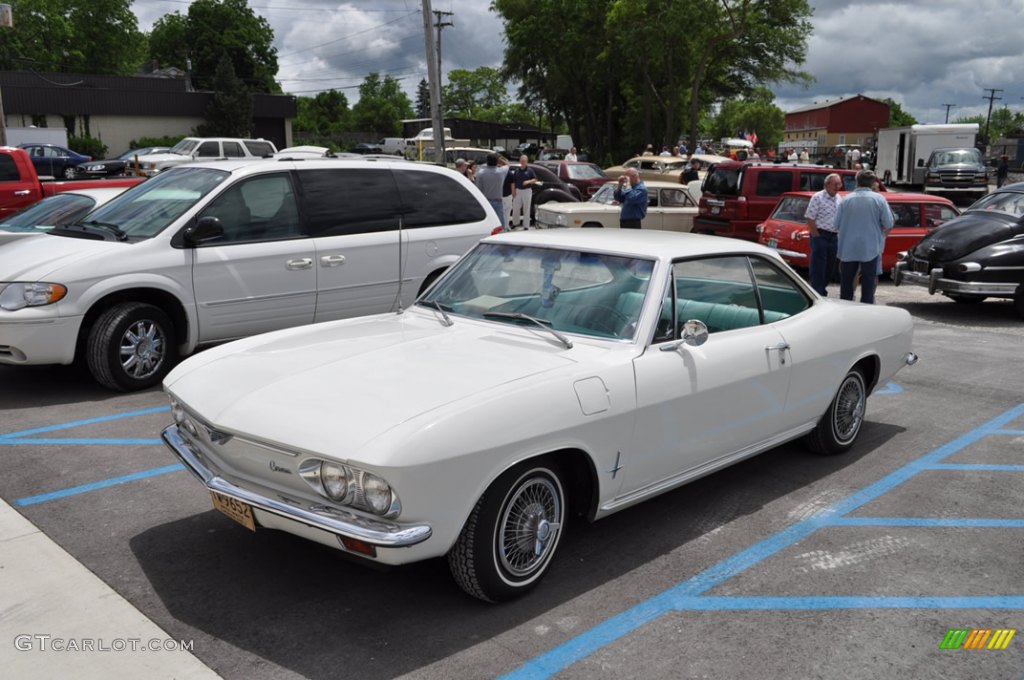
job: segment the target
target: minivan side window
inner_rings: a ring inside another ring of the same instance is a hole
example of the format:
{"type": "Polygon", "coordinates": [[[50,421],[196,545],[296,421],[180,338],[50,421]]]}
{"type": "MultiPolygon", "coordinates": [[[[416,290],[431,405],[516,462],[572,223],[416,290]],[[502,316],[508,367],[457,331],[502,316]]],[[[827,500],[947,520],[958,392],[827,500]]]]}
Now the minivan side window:
{"type": "Polygon", "coordinates": [[[262,175],[242,180],[229,188],[210,203],[199,217],[213,216],[219,219],[224,231],[223,237],[209,242],[209,246],[237,242],[247,242],[297,237],[301,235],[300,224],[290,177],[285,172],[269,175],[262,175]]]}
{"type": "Polygon", "coordinates": [[[402,205],[403,228],[419,228],[435,226],[478,222],[486,219],[486,213],[474,195],[454,178],[441,173],[397,169],[393,171],[402,205]]]}
{"type": "Polygon", "coordinates": [[[396,230],[399,225],[398,209],[399,203],[395,180],[390,170],[384,169],[333,169],[300,170],[298,174],[303,194],[302,206],[308,232],[311,236],[320,237],[396,230]]]}
{"type": "Polygon", "coordinates": [[[761,196],[779,196],[784,193],[791,190],[793,178],[791,172],[787,171],[764,171],[757,174],[756,195],[761,196]]]}

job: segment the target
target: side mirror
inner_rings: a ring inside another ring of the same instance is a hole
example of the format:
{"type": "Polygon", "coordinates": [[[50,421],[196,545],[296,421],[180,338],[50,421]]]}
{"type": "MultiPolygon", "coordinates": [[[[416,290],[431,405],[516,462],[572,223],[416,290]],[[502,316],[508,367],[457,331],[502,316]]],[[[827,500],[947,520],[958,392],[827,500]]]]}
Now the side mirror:
{"type": "Polygon", "coordinates": [[[690,319],[682,324],[680,333],[682,342],[689,346],[701,346],[707,341],[709,334],[708,328],[703,321],[690,319]]]}
{"type": "Polygon", "coordinates": [[[920,158],[918,158],[917,163],[917,167],[924,167],[924,159],[920,158]]]}
{"type": "Polygon", "coordinates": [[[224,237],[224,230],[223,226],[218,218],[211,216],[206,216],[201,218],[194,224],[186,228],[183,234],[185,242],[192,246],[218,239],[224,237]]]}

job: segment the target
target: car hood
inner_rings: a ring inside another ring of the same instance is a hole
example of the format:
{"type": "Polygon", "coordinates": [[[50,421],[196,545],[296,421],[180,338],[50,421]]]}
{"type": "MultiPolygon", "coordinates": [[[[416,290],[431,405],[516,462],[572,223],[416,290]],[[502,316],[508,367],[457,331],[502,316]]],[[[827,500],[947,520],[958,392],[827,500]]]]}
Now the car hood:
{"type": "Polygon", "coordinates": [[[622,210],[619,205],[614,205],[586,201],[582,202],[549,202],[538,206],[537,210],[544,210],[552,212],[572,214],[581,213],[618,213],[622,210]]]}
{"type": "Polygon", "coordinates": [[[914,255],[934,263],[946,262],[962,258],[979,249],[1008,239],[1024,232],[1024,225],[1007,215],[978,211],[966,213],[944,224],[928,233],[913,249],[914,255]]]}
{"type": "Polygon", "coordinates": [[[144,163],[148,164],[159,163],[167,161],[171,161],[192,160],[192,157],[188,155],[165,153],[159,154],[150,154],[145,156],[139,157],[140,164],[144,163]]]}
{"type": "MultiPolygon", "coordinates": [[[[47,234],[0,232],[0,277],[7,281],[46,281],[62,267],[86,258],[109,255],[113,249],[124,245],[116,242],[56,236],[47,234]]],[[[118,248],[117,252],[124,252],[118,248]]]]}
{"type": "MultiPolygon", "coordinates": [[[[480,407],[487,410],[481,417],[502,417],[501,404],[495,402],[495,389],[508,385],[577,364],[560,344],[542,332],[534,338],[501,325],[455,318],[453,327],[445,327],[438,318],[417,309],[401,315],[387,314],[297,328],[245,339],[202,352],[179,365],[163,381],[167,390],[216,428],[307,451],[352,452],[393,428],[421,417],[420,427],[430,427],[430,415],[458,402],[461,409],[480,407]]],[[[578,343],[573,355],[586,354],[588,350],[578,343]]]]}

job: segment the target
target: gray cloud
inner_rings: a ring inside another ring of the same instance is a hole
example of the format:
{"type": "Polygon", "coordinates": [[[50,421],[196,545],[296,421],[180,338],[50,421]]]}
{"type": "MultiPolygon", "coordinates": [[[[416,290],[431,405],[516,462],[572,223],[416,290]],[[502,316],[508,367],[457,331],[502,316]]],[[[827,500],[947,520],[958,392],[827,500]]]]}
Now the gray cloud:
{"type": "MultiPolygon", "coordinates": [[[[877,98],[891,97],[922,122],[942,122],[946,103],[955,104],[950,118],[986,113],[985,88],[1002,88],[1000,105],[1019,111],[1024,105],[1024,62],[1019,27],[1024,19],[1024,0],[904,0],[899,2],[876,0],[812,0],[814,33],[808,39],[808,60],[802,67],[817,79],[808,89],[784,83],[774,86],[780,108],[787,110],[858,93],[877,98]]],[[[399,78],[408,95],[414,98],[417,84],[427,74],[422,19],[419,0],[351,0],[347,3],[328,0],[250,0],[250,6],[273,26],[280,64],[279,79],[287,92],[309,95],[324,89],[343,88],[352,103],[359,97],[355,88],[371,70],[399,78]]],[[[454,12],[442,33],[443,69],[500,66],[505,47],[501,22],[485,0],[434,0],[432,9],[454,12]]],[[[136,0],[133,6],[144,31],[163,13],[188,10],[186,0],[136,0]]],[[[552,27],[551,39],[557,40],[560,27],[552,27]]]]}

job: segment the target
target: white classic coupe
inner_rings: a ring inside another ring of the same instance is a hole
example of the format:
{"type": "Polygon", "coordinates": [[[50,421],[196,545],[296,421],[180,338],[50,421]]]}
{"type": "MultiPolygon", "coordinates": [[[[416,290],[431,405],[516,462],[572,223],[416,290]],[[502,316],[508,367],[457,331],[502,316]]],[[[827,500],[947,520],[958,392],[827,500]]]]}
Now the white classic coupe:
{"type": "Polygon", "coordinates": [[[555,230],[511,233],[485,238],[405,311],[288,329],[220,345],[186,360],[164,379],[175,422],[162,433],[167,446],[209,490],[215,507],[250,529],[279,529],[379,563],[397,565],[446,555],[455,580],[471,595],[490,601],[506,600],[534,588],[551,563],[571,515],[595,520],[800,436],[819,453],[836,454],[852,448],[862,427],[867,396],[904,366],[914,363],[911,316],[901,309],[819,298],[773,251],[747,241],[656,231],[555,230]]]}

